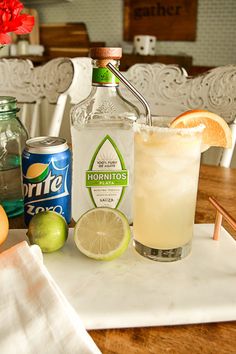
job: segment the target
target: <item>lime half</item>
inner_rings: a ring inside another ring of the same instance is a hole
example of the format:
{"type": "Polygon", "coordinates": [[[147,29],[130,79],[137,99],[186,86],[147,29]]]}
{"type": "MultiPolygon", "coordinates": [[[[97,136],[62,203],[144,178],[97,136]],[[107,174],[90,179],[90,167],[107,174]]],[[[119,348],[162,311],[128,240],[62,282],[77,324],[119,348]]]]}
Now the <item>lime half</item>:
{"type": "Polygon", "coordinates": [[[110,208],[103,207],[99,208],[94,208],[83,214],[77,222],[74,229],[74,240],[79,250],[88,257],[98,260],[111,260],[116,258],[122,254],[127,249],[131,235],[130,227],[127,218],[120,211],[110,208]]]}

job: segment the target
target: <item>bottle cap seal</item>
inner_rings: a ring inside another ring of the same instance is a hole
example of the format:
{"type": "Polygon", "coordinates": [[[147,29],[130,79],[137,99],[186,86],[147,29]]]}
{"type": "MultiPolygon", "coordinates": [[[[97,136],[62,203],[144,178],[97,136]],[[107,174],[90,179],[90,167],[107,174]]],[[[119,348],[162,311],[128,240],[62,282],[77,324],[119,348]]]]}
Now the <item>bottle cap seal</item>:
{"type": "Polygon", "coordinates": [[[90,49],[90,57],[93,59],[110,59],[119,60],[122,56],[122,48],[116,47],[111,48],[109,47],[95,47],[90,49]]]}

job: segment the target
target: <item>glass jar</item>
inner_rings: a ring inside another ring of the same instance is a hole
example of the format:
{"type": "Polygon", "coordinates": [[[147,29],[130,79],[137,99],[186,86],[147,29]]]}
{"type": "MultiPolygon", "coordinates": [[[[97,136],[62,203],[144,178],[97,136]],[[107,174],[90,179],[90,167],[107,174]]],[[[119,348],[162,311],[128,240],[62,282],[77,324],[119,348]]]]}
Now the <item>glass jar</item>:
{"type": "Polygon", "coordinates": [[[28,55],[29,53],[29,44],[28,35],[21,35],[18,37],[17,48],[17,55],[21,56],[22,55],[28,55]]]}
{"type": "Polygon", "coordinates": [[[16,115],[19,110],[16,99],[14,97],[4,96],[0,96],[0,203],[4,208],[8,216],[11,217],[19,215],[23,213],[23,189],[21,167],[21,157],[27,138],[28,138],[26,130],[16,115]]]}

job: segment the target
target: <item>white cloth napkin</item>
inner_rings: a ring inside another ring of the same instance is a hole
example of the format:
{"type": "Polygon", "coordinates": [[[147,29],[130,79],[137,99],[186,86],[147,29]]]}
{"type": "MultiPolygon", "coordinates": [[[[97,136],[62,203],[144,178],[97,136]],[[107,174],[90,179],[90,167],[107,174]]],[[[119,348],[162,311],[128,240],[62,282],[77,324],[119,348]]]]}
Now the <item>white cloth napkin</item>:
{"type": "Polygon", "coordinates": [[[0,293],[0,353],[5,354],[50,354],[68,354],[101,353],[100,351],[86,330],[78,315],[66,299],[50,275],[43,263],[43,259],[41,251],[38,246],[29,246],[25,240],[0,254],[0,282],[1,286],[0,293]]]}

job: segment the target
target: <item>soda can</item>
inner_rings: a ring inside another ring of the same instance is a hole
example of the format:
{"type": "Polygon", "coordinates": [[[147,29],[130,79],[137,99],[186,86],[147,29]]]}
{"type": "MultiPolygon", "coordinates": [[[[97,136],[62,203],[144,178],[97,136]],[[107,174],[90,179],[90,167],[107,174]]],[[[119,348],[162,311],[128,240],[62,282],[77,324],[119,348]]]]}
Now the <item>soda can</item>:
{"type": "Polygon", "coordinates": [[[32,217],[39,212],[46,211],[54,211],[62,215],[68,223],[71,221],[71,153],[65,139],[58,137],[37,137],[26,140],[26,145],[22,157],[23,186],[24,188],[24,214],[25,224],[28,225],[32,217]]]}

